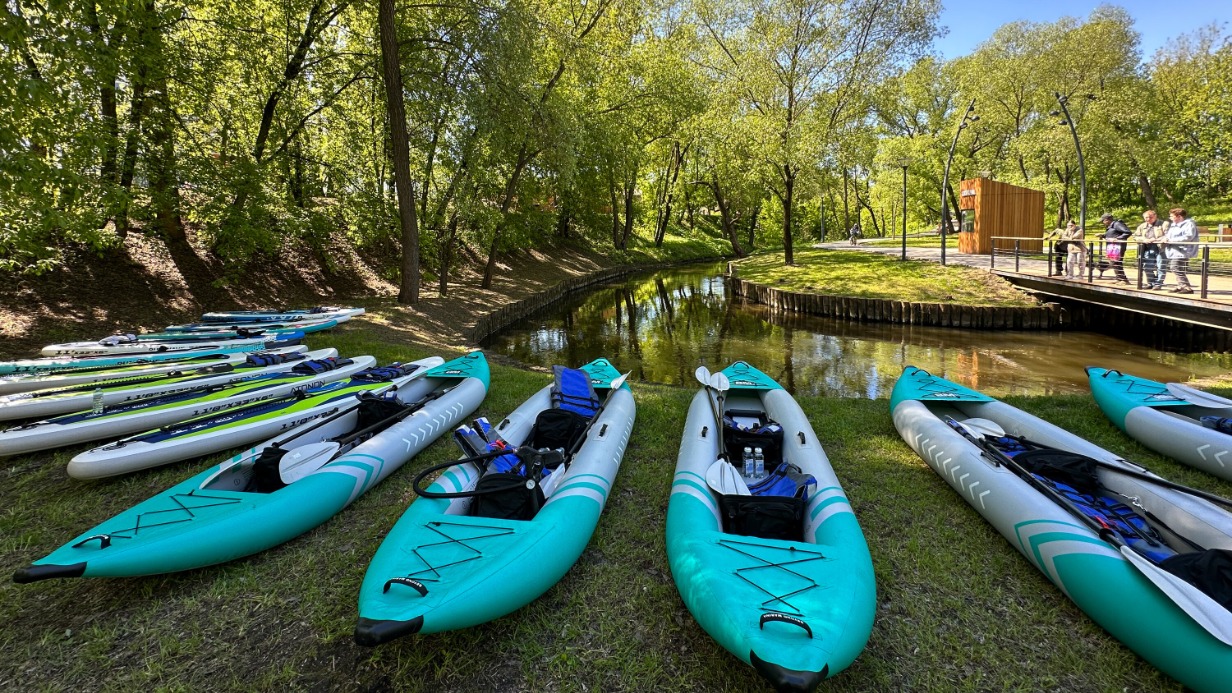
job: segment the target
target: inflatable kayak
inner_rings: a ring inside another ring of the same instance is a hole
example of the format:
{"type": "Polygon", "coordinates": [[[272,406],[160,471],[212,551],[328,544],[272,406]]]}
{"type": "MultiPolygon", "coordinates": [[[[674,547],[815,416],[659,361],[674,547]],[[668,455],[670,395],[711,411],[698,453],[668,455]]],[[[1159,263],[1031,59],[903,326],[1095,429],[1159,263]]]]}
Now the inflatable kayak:
{"type": "Polygon", "coordinates": [[[183,571],[232,560],[274,547],[320,525],[377,484],[473,411],[486,396],[489,368],[478,351],[430,370],[398,392],[396,403],[382,398],[383,405],[373,412],[360,408],[346,418],[351,427],[367,424],[327,456],[296,455],[298,443],[266,444],[261,455],[244,454],[215,466],[90,529],[40,560],[14,573],[14,582],[25,583],[56,577],[126,577],[183,571]],[[374,413],[373,422],[363,418],[374,413]]]}
{"type": "Polygon", "coordinates": [[[1226,576],[1232,569],[1232,515],[1217,497],[1173,484],[1067,431],[998,400],[910,366],[895,384],[891,398],[892,419],[901,436],[919,456],[1053,583],[1100,626],[1159,669],[1195,691],[1225,691],[1232,674],[1232,596],[1226,576]]]}
{"type": "Polygon", "coordinates": [[[777,690],[808,691],[852,664],[870,637],[876,609],[874,570],[866,540],[816,434],[794,398],[773,379],[741,360],[713,376],[699,369],[698,378],[716,384],[697,392],[688,411],[667,512],[666,542],[671,571],[683,601],[703,629],[729,652],[752,666],[777,690]]]}
{"type": "Polygon", "coordinates": [[[67,469],[69,476],[79,479],[96,479],[135,471],[242,446],[338,414],[352,408],[360,395],[376,395],[392,390],[399,390],[431,368],[444,362],[440,357],[431,357],[414,362],[364,370],[354,374],[349,378],[253,404],[234,407],[148,431],[81,453],[70,460],[67,469]]]}
{"type": "Polygon", "coordinates": [[[1086,371],[1094,398],[1105,415],[1126,434],[1150,448],[1173,459],[1224,479],[1232,479],[1232,402],[1180,384],[1166,384],[1102,368],[1088,367],[1086,371]]]}
{"type": "Polygon", "coordinates": [[[184,337],[174,337],[169,340],[144,340],[134,335],[117,335],[96,341],[83,341],[48,345],[42,348],[41,353],[49,357],[107,355],[141,353],[159,353],[208,349],[230,345],[251,345],[253,349],[269,348],[270,340],[280,340],[288,344],[303,338],[303,331],[293,330],[266,335],[262,332],[237,332],[229,336],[213,337],[202,337],[191,335],[184,337]]]}
{"type": "Polygon", "coordinates": [[[298,361],[337,357],[337,349],[329,348],[307,352],[305,347],[299,346],[273,352],[253,352],[242,354],[236,362],[171,370],[156,374],[103,379],[87,383],[0,396],[0,420],[51,416],[89,409],[96,405],[111,406],[155,396],[204,389],[208,387],[239,382],[251,376],[288,370],[298,361]]]}
{"type": "Polygon", "coordinates": [[[355,317],[364,313],[366,309],[330,306],[323,306],[309,309],[293,310],[280,310],[276,309],[241,311],[222,311],[205,313],[201,317],[201,322],[274,322],[298,319],[330,319],[341,316],[355,317]]]}
{"type": "Polygon", "coordinates": [[[66,371],[97,371],[102,369],[144,365],[209,357],[225,354],[231,354],[280,348],[299,344],[299,339],[279,339],[264,343],[252,340],[241,342],[237,340],[214,346],[202,345],[190,350],[172,350],[160,352],[120,354],[87,355],[76,357],[49,357],[0,362],[0,376],[28,375],[39,376],[66,371]]]}
{"type": "Polygon", "coordinates": [[[413,502],[379,547],[367,571],[359,594],[359,619],[354,638],[361,645],[374,646],[402,636],[464,628],[495,619],[530,603],[558,582],[581,555],[593,533],[611,489],[635,420],[635,400],[609,361],[600,358],[579,370],[556,367],[556,383],[538,391],[493,429],[480,419],[477,428],[461,427],[456,434],[467,453],[480,453],[462,461],[430,468],[418,476],[414,486],[425,495],[413,502]],[[420,487],[427,474],[448,466],[427,490],[420,487]]]}
{"type": "Polygon", "coordinates": [[[118,333],[95,340],[86,340],[59,345],[50,345],[46,348],[61,346],[76,347],[80,345],[90,346],[107,344],[118,345],[129,343],[169,342],[176,343],[198,341],[250,338],[260,336],[280,335],[297,331],[306,334],[330,329],[338,324],[338,319],[297,323],[241,324],[206,324],[202,327],[185,330],[168,330],[160,332],[134,333],[118,333]]]}
{"type": "Polygon", "coordinates": [[[291,364],[290,370],[252,376],[241,382],[210,387],[205,390],[161,395],[142,400],[87,410],[12,427],[0,432],[0,456],[19,454],[140,432],[233,407],[247,405],[278,398],[348,377],[376,364],[372,356],[361,356],[353,359],[322,359],[291,364]]]}

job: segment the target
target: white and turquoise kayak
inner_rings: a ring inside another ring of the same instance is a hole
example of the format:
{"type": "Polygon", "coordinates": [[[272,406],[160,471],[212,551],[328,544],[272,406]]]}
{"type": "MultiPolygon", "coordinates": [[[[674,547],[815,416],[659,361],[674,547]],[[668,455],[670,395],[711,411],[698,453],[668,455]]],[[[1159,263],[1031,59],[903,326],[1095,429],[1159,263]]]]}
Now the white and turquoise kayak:
{"type": "Polygon", "coordinates": [[[908,445],[1005,539],[1099,625],[1153,665],[1194,691],[1225,692],[1232,677],[1232,616],[1227,607],[1228,550],[1232,550],[1232,513],[1206,493],[1178,486],[1055,425],[991,397],[909,366],[892,389],[891,408],[894,425],[908,445]],[[1220,583],[1223,596],[1210,585],[1220,583]]]}
{"type": "Polygon", "coordinates": [[[730,387],[720,403],[710,387],[697,392],[688,411],[667,512],[667,551],[672,573],[683,601],[700,626],[733,655],[751,666],[777,690],[810,691],[849,666],[863,650],[871,632],[877,606],[873,566],[867,543],[848,500],[811,425],[793,397],[772,378],[740,360],[721,372],[730,387]],[[744,475],[744,449],[762,453],[764,476],[744,475]],[[721,403],[722,420],[715,419],[721,403]]]}
{"type": "Polygon", "coordinates": [[[375,357],[361,356],[350,359],[323,359],[292,364],[290,370],[253,376],[241,382],[211,387],[205,390],[157,396],[133,402],[87,410],[12,427],[0,432],[0,456],[15,455],[107,438],[116,438],[208,414],[232,407],[252,404],[281,397],[345,378],[375,365],[375,357]]]}
{"type": "Polygon", "coordinates": [[[200,346],[191,350],[125,354],[90,355],[75,357],[53,357],[0,361],[0,375],[5,384],[24,381],[27,377],[43,377],[51,374],[62,375],[71,372],[97,372],[107,369],[141,366],[152,366],[173,361],[180,362],[196,359],[203,359],[223,355],[282,348],[299,344],[299,339],[276,340],[265,343],[241,343],[235,341],[213,346],[200,346]]]}
{"type": "Polygon", "coordinates": [[[1184,385],[1162,383],[1103,368],[1090,367],[1086,369],[1093,396],[1102,411],[1120,429],[1149,448],[1183,463],[1227,480],[1232,480],[1232,436],[1229,419],[1232,415],[1232,402],[1184,385]]]}
{"type": "MultiPolygon", "coordinates": [[[[24,583],[53,578],[84,577],[130,577],[188,570],[233,560],[275,547],[327,521],[399,468],[478,407],[487,393],[488,367],[481,353],[476,352],[436,367],[397,392],[398,410],[378,417],[364,434],[345,440],[350,434],[335,436],[345,441],[324,458],[300,455],[304,446],[320,451],[323,445],[284,439],[279,455],[271,442],[258,447],[263,454],[246,453],[216,465],[90,529],[13,575],[14,582],[24,583]]],[[[359,412],[345,418],[353,427],[360,424],[359,412]]]]}
{"type": "Polygon", "coordinates": [[[40,352],[47,357],[71,357],[144,353],[160,353],[218,348],[232,345],[251,346],[255,349],[268,348],[270,341],[275,340],[290,343],[303,338],[303,332],[296,330],[274,331],[269,335],[262,331],[235,333],[222,336],[173,336],[169,339],[153,339],[147,340],[135,335],[117,335],[95,341],[84,341],[46,345],[40,352]]]}
{"type": "Polygon", "coordinates": [[[636,409],[631,392],[622,384],[610,389],[620,376],[606,359],[599,359],[559,378],[573,382],[589,380],[593,388],[586,410],[592,412],[602,398],[606,403],[596,417],[574,418],[565,440],[549,437],[546,422],[566,408],[553,405],[553,386],[545,387],[522,404],[488,433],[495,446],[498,438],[513,449],[525,446],[555,450],[575,450],[570,465],[556,467],[539,485],[526,483],[539,474],[503,478],[491,468],[484,474],[474,460],[452,464],[427,488],[428,493],[459,496],[454,498],[422,497],[413,502],[384,540],[368,568],[359,594],[359,621],[354,635],[358,644],[372,646],[415,633],[430,633],[469,627],[503,616],[533,601],[557,583],[579,558],[593,533],[610,493],[633,427],[636,409]],[[506,498],[509,491],[514,493],[515,506],[531,515],[528,519],[491,516],[486,509],[504,507],[494,498],[506,498]],[[488,494],[482,504],[474,494],[482,489],[488,494]],[[480,486],[480,478],[494,481],[495,486],[480,486]]]}
{"type": "Polygon", "coordinates": [[[253,352],[237,355],[234,362],[181,368],[153,374],[102,379],[85,383],[5,395],[0,395],[0,420],[45,417],[89,409],[95,405],[112,406],[156,396],[198,390],[242,381],[251,376],[288,370],[298,361],[337,357],[337,349],[329,348],[309,352],[303,345],[269,352],[253,352]]]}
{"type": "Polygon", "coordinates": [[[336,417],[355,408],[361,395],[379,395],[395,390],[400,392],[430,369],[445,362],[441,357],[430,357],[417,361],[361,371],[348,378],[261,402],[227,409],[141,433],[84,452],[72,458],[67,467],[68,476],[79,479],[97,479],[140,470],[242,446],[316,422],[324,417],[336,417]]]}

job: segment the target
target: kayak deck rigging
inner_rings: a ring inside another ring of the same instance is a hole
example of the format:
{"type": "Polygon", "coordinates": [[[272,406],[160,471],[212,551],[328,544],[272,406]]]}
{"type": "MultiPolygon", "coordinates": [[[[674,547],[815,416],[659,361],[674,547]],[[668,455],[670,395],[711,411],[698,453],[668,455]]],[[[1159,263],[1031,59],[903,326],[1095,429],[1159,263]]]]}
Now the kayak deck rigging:
{"type": "Polygon", "coordinates": [[[816,580],[793,569],[791,567],[813,562],[829,560],[821,552],[795,545],[780,547],[768,546],[763,543],[748,542],[725,538],[718,541],[718,545],[761,563],[733,569],[735,575],[769,597],[761,606],[765,611],[779,610],[771,604],[780,604],[791,610],[793,616],[804,617],[804,612],[788,600],[820,587],[816,580]],[[799,579],[802,586],[784,594],[776,594],[749,576],[752,572],[774,569],[799,579]],[[747,550],[742,547],[785,553],[789,556],[788,560],[774,561],[747,550]]]}

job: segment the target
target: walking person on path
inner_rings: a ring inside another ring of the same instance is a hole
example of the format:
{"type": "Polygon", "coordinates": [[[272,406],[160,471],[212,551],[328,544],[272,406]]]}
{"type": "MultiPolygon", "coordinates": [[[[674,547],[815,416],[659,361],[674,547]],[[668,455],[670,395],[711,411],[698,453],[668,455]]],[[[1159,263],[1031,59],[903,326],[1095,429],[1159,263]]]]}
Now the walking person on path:
{"type": "Polygon", "coordinates": [[[1170,293],[1185,294],[1192,294],[1193,291],[1187,277],[1189,259],[1197,254],[1197,246],[1198,234],[1196,225],[1183,208],[1174,208],[1169,211],[1171,222],[1165,237],[1165,252],[1177,281],[1177,287],[1170,293]]]}
{"type": "Polygon", "coordinates": [[[1169,222],[1158,219],[1155,210],[1146,210],[1143,214],[1143,223],[1137,227],[1134,237],[1141,245],[1142,266],[1145,273],[1145,290],[1159,290],[1163,288],[1166,271],[1167,262],[1163,252],[1162,243],[1169,227],[1169,222]]]}
{"type": "Polygon", "coordinates": [[[1101,217],[1101,221],[1105,226],[1106,230],[1104,237],[1108,241],[1105,252],[1115,276],[1115,281],[1122,284],[1129,285],[1130,283],[1125,273],[1123,264],[1126,246],[1125,240],[1129,238],[1132,234],[1128,227],[1121,220],[1115,219],[1111,213],[1104,213],[1101,217]]]}

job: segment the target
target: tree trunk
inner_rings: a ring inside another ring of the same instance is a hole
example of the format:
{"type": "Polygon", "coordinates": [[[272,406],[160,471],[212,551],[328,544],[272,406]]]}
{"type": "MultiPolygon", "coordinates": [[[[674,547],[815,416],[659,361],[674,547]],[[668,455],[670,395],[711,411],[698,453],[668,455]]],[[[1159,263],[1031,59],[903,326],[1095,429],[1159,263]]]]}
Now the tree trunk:
{"type": "Polygon", "coordinates": [[[755,247],[756,229],[761,209],[761,204],[759,201],[754,207],[751,215],[748,230],[748,249],[751,253],[755,247]]]}
{"type": "Polygon", "coordinates": [[[440,244],[440,256],[439,261],[440,267],[438,289],[440,296],[447,296],[449,274],[452,257],[452,252],[456,237],[458,222],[458,214],[456,209],[451,215],[447,231],[440,244]]]}
{"type": "Polygon", "coordinates": [[[620,249],[619,241],[621,228],[620,211],[618,199],[617,187],[613,176],[609,176],[609,192],[611,211],[611,238],[614,249],[620,249]]]}
{"type": "Polygon", "coordinates": [[[784,187],[784,193],[782,197],[783,215],[783,238],[785,265],[794,265],[792,222],[794,185],[798,173],[788,164],[781,168],[784,187]]]}
{"type": "Polygon", "coordinates": [[[86,3],[87,25],[96,40],[96,48],[102,57],[94,66],[98,73],[99,81],[100,112],[107,138],[103,148],[100,170],[102,179],[110,184],[118,181],[119,124],[117,110],[117,89],[116,85],[118,68],[114,48],[115,36],[123,33],[123,23],[117,21],[110,42],[104,37],[96,3],[92,0],[86,3]]]}
{"type": "Polygon", "coordinates": [[[627,249],[629,240],[632,234],[635,220],[634,209],[634,199],[636,190],[637,168],[635,165],[632,174],[625,187],[624,196],[624,200],[625,214],[623,231],[620,240],[619,249],[623,250],[627,249]]]}
{"type": "Polygon", "coordinates": [[[1147,174],[1143,172],[1139,174],[1138,179],[1139,185],[1144,199],[1145,205],[1147,209],[1155,209],[1156,205],[1156,200],[1151,182],[1147,174]]]}
{"type": "Polygon", "coordinates": [[[393,149],[392,158],[402,240],[402,258],[399,303],[418,304],[420,278],[418,233],[415,196],[410,175],[410,157],[404,105],[404,96],[396,32],[394,0],[380,0],[378,8],[378,20],[386,97],[393,149]]]}
{"type": "Polygon", "coordinates": [[[494,274],[499,240],[508,221],[508,213],[511,206],[520,176],[527,164],[537,155],[538,151],[530,152],[528,144],[524,142],[521,147],[514,167],[507,181],[500,210],[500,218],[494,231],[490,246],[483,279],[481,283],[481,288],[490,289],[494,274]]]}

